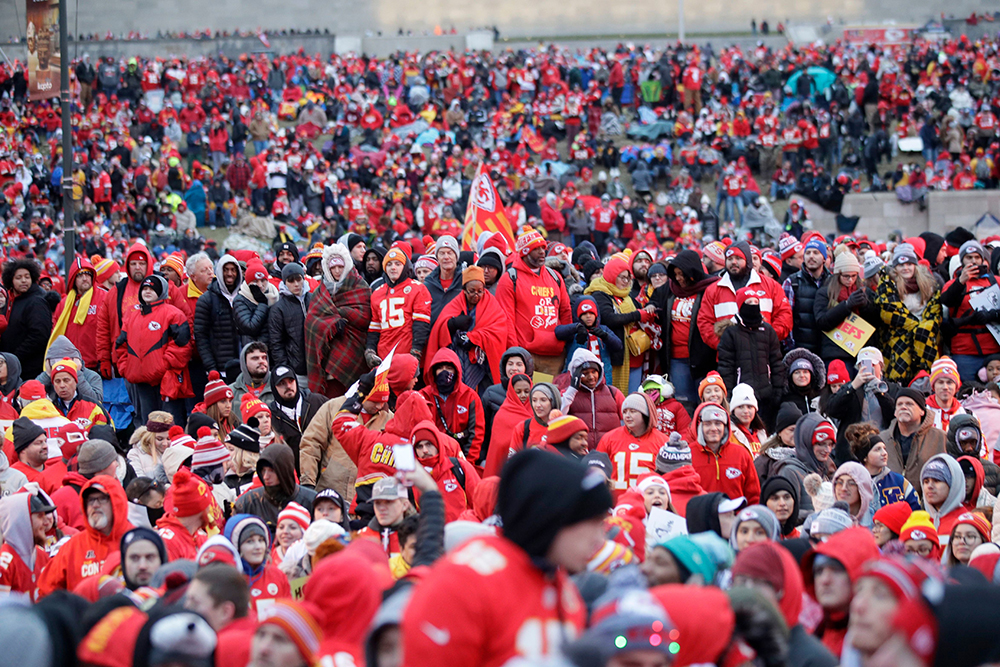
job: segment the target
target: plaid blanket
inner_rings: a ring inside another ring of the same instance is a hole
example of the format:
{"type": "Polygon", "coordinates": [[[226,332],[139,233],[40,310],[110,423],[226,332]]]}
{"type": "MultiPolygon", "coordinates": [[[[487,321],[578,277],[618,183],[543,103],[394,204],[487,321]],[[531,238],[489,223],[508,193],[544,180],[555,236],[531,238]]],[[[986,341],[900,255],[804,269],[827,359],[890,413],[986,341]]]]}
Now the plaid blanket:
{"type": "Polygon", "coordinates": [[[885,360],[884,378],[906,385],[922,370],[928,370],[938,357],[940,328],[943,314],[939,290],[930,298],[920,317],[915,316],[903,303],[899,296],[895,281],[887,275],[883,275],[876,292],[876,302],[880,309],[882,321],[886,325],[884,354],[885,360]]]}
{"type": "Polygon", "coordinates": [[[364,358],[367,333],[371,318],[371,289],[353,267],[337,293],[332,295],[326,281],[322,281],[317,291],[313,294],[305,320],[305,337],[307,372],[310,390],[325,394],[329,377],[345,387],[350,387],[367,369],[364,358]],[[337,333],[336,324],[343,318],[347,325],[341,334],[337,333]]]}

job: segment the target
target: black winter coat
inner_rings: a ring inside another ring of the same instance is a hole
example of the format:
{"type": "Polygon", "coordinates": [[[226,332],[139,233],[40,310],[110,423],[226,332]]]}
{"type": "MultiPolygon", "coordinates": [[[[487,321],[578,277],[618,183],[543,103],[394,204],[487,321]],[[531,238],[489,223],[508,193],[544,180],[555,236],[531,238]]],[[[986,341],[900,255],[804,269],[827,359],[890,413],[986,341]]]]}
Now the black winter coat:
{"type": "Polygon", "coordinates": [[[443,287],[440,280],[440,267],[436,268],[425,278],[424,285],[430,294],[432,300],[431,307],[431,323],[436,322],[440,313],[448,303],[462,292],[462,282],[461,275],[466,265],[460,263],[456,269],[450,286],[446,291],[443,287]]]}
{"type": "Polygon", "coordinates": [[[8,352],[17,356],[21,364],[21,379],[25,381],[35,379],[43,370],[44,356],[53,325],[53,311],[45,297],[46,291],[34,283],[25,293],[15,298],[8,304],[7,327],[0,338],[0,351],[8,352]]]}
{"type": "Polygon", "coordinates": [[[224,375],[227,362],[238,359],[241,348],[240,341],[240,333],[236,325],[232,307],[221,291],[218,279],[210,285],[208,290],[197,300],[194,318],[194,333],[198,352],[203,362],[206,371],[216,370],[224,375]]]}
{"type": "Polygon", "coordinates": [[[269,346],[269,312],[270,308],[267,302],[259,304],[239,293],[233,302],[233,316],[236,327],[241,336],[241,347],[255,341],[260,341],[269,346]]]}
{"type": "Polygon", "coordinates": [[[819,329],[815,320],[814,307],[818,293],[823,284],[828,281],[830,274],[825,269],[821,278],[817,281],[806,270],[802,269],[789,277],[788,281],[791,285],[794,296],[794,303],[792,311],[793,321],[793,329],[792,334],[796,347],[803,347],[816,354],[820,354],[820,346],[823,329],[819,329]]]}
{"type": "MultiPolygon", "coordinates": [[[[853,312],[844,300],[831,308],[829,304],[829,288],[834,280],[828,280],[816,294],[814,306],[814,316],[818,335],[820,339],[820,348],[817,353],[827,362],[834,359],[842,359],[849,367],[855,363],[855,358],[822,333],[831,330],[838,326],[853,312]]],[[[875,302],[875,292],[867,287],[865,289],[868,299],[868,304],[858,309],[856,313],[878,329],[882,324],[879,306],[875,302]]],[[[873,336],[871,345],[877,336],[873,336]]]]}
{"type": "MultiPolygon", "coordinates": [[[[856,390],[850,382],[831,396],[827,404],[826,413],[828,417],[837,421],[839,425],[835,453],[835,459],[838,465],[848,461],[855,460],[846,439],[846,431],[848,426],[862,421],[863,407],[865,392],[864,386],[856,390]]],[[[888,392],[876,395],[882,414],[882,423],[875,425],[881,430],[888,428],[894,417],[895,403],[895,397],[899,389],[899,384],[887,382],[888,392]]]]}
{"type": "MultiPolygon", "coordinates": [[[[272,369],[282,365],[288,366],[298,375],[306,376],[307,372],[305,356],[304,327],[305,316],[299,299],[292,294],[281,294],[277,302],[270,308],[268,316],[269,344],[269,357],[272,369]]],[[[311,293],[306,293],[305,298],[305,305],[308,309],[311,293]]]]}
{"type": "Polygon", "coordinates": [[[744,383],[752,387],[758,402],[758,409],[765,421],[769,423],[767,416],[775,412],[786,383],[786,373],[780,343],[772,326],[765,322],[753,329],[742,324],[737,316],[737,322],[727,328],[721,336],[718,351],[718,370],[730,393],[737,384],[744,383]]]}
{"type": "MultiPolygon", "coordinates": [[[[282,409],[277,400],[269,402],[269,407],[271,411],[273,430],[282,437],[287,445],[293,450],[296,472],[300,472],[299,453],[299,447],[302,433],[309,424],[319,409],[328,399],[321,394],[302,388],[300,392],[303,398],[303,410],[297,421],[289,417],[282,409]]],[[[277,395],[277,389],[272,386],[272,391],[277,395]]]]}
{"type": "Polygon", "coordinates": [[[621,366],[624,362],[624,345],[627,344],[625,333],[626,325],[639,322],[641,317],[639,310],[628,313],[619,313],[616,309],[614,299],[610,294],[596,291],[590,294],[598,305],[600,323],[609,329],[623,344],[623,348],[618,350],[609,349],[612,366],[621,366]]]}

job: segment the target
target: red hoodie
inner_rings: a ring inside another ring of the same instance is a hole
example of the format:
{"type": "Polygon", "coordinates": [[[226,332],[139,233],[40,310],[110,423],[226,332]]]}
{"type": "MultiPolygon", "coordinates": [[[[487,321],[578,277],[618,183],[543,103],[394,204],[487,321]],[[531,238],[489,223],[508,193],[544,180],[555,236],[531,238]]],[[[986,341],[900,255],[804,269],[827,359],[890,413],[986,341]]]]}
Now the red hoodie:
{"type": "Polygon", "coordinates": [[[517,657],[537,659],[556,656],[561,638],[577,636],[584,628],[586,609],[574,585],[562,569],[548,575],[533,564],[526,552],[502,536],[474,538],[438,561],[415,588],[402,622],[404,648],[403,667],[415,667],[429,665],[474,665],[478,667],[498,667],[517,657]]]}
{"type": "MultiPolygon", "coordinates": [[[[464,511],[473,507],[472,499],[480,480],[479,476],[474,467],[467,461],[459,458],[460,451],[457,443],[439,432],[432,421],[427,420],[419,423],[413,428],[413,443],[426,439],[433,442],[439,451],[435,456],[417,459],[427,469],[436,482],[444,501],[446,522],[456,521],[464,511]],[[453,457],[461,467],[465,477],[464,487],[454,473],[453,457]]],[[[414,488],[415,497],[419,506],[419,492],[414,488]]]]}
{"type": "Polygon", "coordinates": [[[371,562],[360,555],[349,553],[338,553],[323,559],[317,564],[304,589],[304,599],[323,609],[324,614],[320,624],[324,636],[317,654],[317,663],[365,665],[363,643],[370,624],[381,603],[381,590],[371,562]],[[342,661],[333,657],[344,652],[351,654],[353,662],[342,661]]]}
{"type": "Polygon", "coordinates": [[[661,475],[667,482],[670,490],[670,498],[679,516],[686,516],[686,507],[689,499],[707,492],[701,486],[700,476],[693,466],[686,465],[661,475]]]}
{"type": "Polygon", "coordinates": [[[537,271],[530,268],[519,254],[514,259],[511,269],[503,273],[497,284],[496,296],[504,312],[513,315],[512,326],[508,327],[507,347],[521,346],[534,354],[542,356],[556,356],[563,353],[566,345],[555,337],[555,327],[572,322],[572,313],[566,285],[554,270],[544,266],[537,271]],[[510,274],[512,270],[517,277],[516,285],[510,274]]]}
{"type": "Polygon", "coordinates": [[[625,426],[618,427],[603,436],[597,446],[597,451],[606,453],[612,461],[613,469],[611,478],[614,483],[613,494],[615,502],[628,487],[636,485],[640,476],[655,471],[655,461],[661,446],[668,442],[668,436],[655,428],[656,420],[656,410],[651,398],[645,394],[637,394],[646,400],[648,412],[651,418],[647,418],[645,431],[640,434],[634,434],[625,426]]]}
{"type": "Polygon", "coordinates": [[[478,462],[485,432],[485,415],[480,397],[476,392],[463,383],[461,365],[455,352],[448,348],[441,348],[434,355],[424,372],[425,387],[419,391],[429,401],[433,424],[445,434],[453,437],[461,443],[468,443],[465,453],[467,459],[472,462],[478,462]],[[454,388],[445,400],[440,396],[434,378],[434,367],[442,363],[451,363],[456,369],[456,378],[454,388]]]}
{"type": "Polygon", "coordinates": [[[708,405],[720,407],[715,404],[702,403],[695,411],[691,426],[696,437],[691,444],[692,465],[700,478],[702,486],[706,492],[720,491],[733,499],[744,497],[749,504],[756,504],[760,497],[760,483],[753,461],[753,457],[747,448],[733,441],[729,436],[732,426],[728,413],[724,441],[717,454],[705,445],[699,430],[701,411],[708,405]]]}
{"type": "MultiPolygon", "coordinates": [[[[65,295],[53,314],[53,323],[57,322],[64,309],[68,306],[71,310],[64,334],[69,340],[81,353],[85,366],[92,369],[97,367],[99,360],[97,354],[97,328],[98,312],[108,292],[95,284],[92,288],[89,306],[83,323],[79,324],[74,322],[79,306],[75,301],[80,296],[74,292],[74,302],[68,302],[69,295],[65,295]]],[[[82,270],[90,270],[92,277],[95,273],[91,262],[85,258],[77,258],[72,264],[69,275],[68,290],[74,290],[76,276],[82,270]]]]}
{"type": "Polygon", "coordinates": [[[80,490],[89,480],[77,472],[68,472],[63,478],[61,487],[51,494],[52,502],[56,505],[59,518],[67,525],[79,531],[84,530],[86,526],[85,515],[81,509],[80,490]]]}
{"type": "Polygon", "coordinates": [[[118,552],[122,535],[133,527],[128,520],[128,501],[124,490],[117,480],[105,475],[97,475],[81,489],[81,507],[86,517],[86,508],[83,497],[89,489],[97,487],[110,496],[113,514],[111,532],[107,535],[95,529],[88,523],[83,531],[75,535],[62,547],[43,572],[39,585],[39,595],[45,596],[57,589],[74,590],[82,580],[99,572],[105,561],[112,554],[118,552]]]}
{"type": "MultiPolygon", "coordinates": [[[[849,575],[852,587],[860,574],[864,565],[869,561],[879,558],[880,552],[870,531],[861,527],[852,527],[836,533],[825,542],[819,544],[803,557],[802,569],[805,574],[806,590],[812,598],[816,599],[813,574],[813,562],[817,555],[824,555],[834,559],[841,563],[849,575]]],[[[814,633],[838,659],[841,655],[849,618],[848,611],[830,613],[824,609],[824,618],[814,633]]]]}

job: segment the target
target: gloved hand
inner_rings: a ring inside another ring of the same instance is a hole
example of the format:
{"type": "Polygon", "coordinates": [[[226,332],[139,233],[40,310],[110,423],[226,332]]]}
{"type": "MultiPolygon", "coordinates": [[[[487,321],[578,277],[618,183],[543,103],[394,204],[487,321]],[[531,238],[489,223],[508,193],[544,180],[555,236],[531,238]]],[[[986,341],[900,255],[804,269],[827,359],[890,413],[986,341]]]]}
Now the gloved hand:
{"type": "Polygon", "coordinates": [[[851,293],[846,302],[849,308],[853,309],[862,307],[867,305],[868,301],[864,289],[858,289],[851,293]]]}
{"type": "Polygon", "coordinates": [[[650,323],[654,323],[656,318],[655,314],[651,312],[644,309],[639,310],[640,315],[640,319],[641,323],[645,324],[650,323]]]}
{"type": "Polygon", "coordinates": [[[266,296],[263,291],[258,285],[254,284],[250,284],[249,289],[255,301],[259,304],[263,304],[267,302],[266,296]]]}
{"type": "Polygon", "coordinates": [[[366,349],[364,354],[365,360],[369,367],[370,368],[376,368],[382,361],[375,351],[370,349],[366,349]]]}
{"type": "Polygon", "coordinates": [[[120,346],[124,344],[127,340],[127,336],[125,331],[121,331],[115,342],[115,347],[120,346]]]}
{"type": "Polygon", "coordinates": [[[995,310],[991,310],[983,311],[984,323],[995,323],[1000,321],[1000,308],[995,310]]]}
{"type": "Polygon", "coordinates": [[[579,389],[581,385],[581,381],[583,370],[584,370],[582,365],[574,370],[571,375],[571,386],[575,389],[579,389]]]}
{"type": "Polygon", "coordinates": [[[369,393],[373,390],[375,381],[376,371],[373,369],[361,376],[358,382],[358,390],[361,395],[367,397],[369,393]]]}
{"type": "Polygon", "coordinates": [[[179,327],[176,323],[170,325],[166,328],[166,332],[168,337],[175,340],[179,332],[179,327]]]}
{"type": "Polygon", "coordinates": [[[680,433],[675,431],[670,436],[668,442],[670,446],[680,448],[688,448],[689,446],[687,442],[683,439],[680,433]]]}
{"type": "Polygon", "coordinates": [[[347,320],[341,317],[335,324],[336,331],[337,335],[341,335],[347,327],[347,320]]]}
{"type": "Polygon", "coordinates": [[[472,318],[468,315],[459,315],[449,319],[448,324],[449,333],[454,337],[458,331],[468,331],[472,324],[472,318]]]}
{"type": "Polygon", "coordinates": [[[586,343],[589,337],[589,332],[586,326],[582,323],[577,323],[576,328],[575,338],[577,343],[582,345],[586,343]]]}
{"type": "Polygon", "coordinates": [[[102,378],[106,380],[110,380],[113,379],[114,367],[110,361],[101,361],[99,368],[99,372],[102,378]]]}

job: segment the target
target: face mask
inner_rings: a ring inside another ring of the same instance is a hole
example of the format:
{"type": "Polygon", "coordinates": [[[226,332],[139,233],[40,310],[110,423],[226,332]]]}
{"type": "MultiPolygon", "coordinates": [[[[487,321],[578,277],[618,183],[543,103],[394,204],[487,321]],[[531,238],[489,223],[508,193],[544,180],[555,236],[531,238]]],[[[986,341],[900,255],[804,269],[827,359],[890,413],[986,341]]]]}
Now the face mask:
{"type": "Polygon", "coordinates": [[[435,383],[440,393],[450,393],[454,387],[456,375],[453,371],[446,370],[438,373],[435,377],[435,383]]]}
{"type": "Polygon", "coordinates": [[[740,317],[747,326],[752,327],[756,327],[760,325],[763,320],[759,304],[744,303],[739,310],[740,317]]]}

